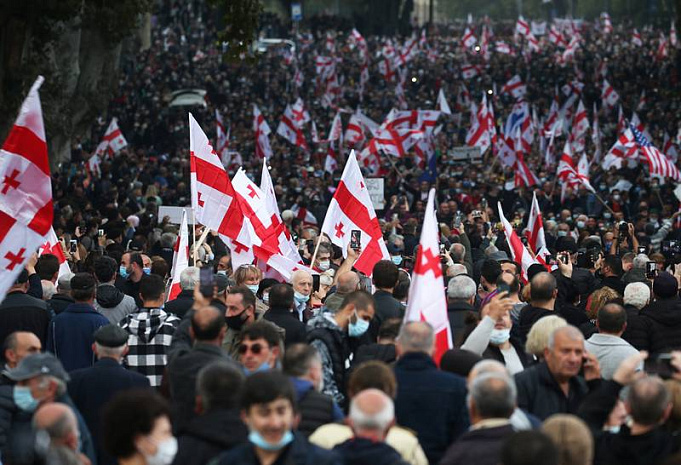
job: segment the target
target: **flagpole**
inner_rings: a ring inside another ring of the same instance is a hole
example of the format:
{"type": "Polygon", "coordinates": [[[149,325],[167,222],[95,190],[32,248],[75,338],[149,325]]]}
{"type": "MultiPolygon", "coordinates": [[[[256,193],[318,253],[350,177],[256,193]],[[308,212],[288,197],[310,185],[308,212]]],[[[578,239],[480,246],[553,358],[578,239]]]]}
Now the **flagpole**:
{"type": "Polygon", "coordinates": [[[323,234],[321,230],[320,230],[317,241],[317,243],[315,247],[314,252],[312,256],[310,264],[310,268],[314,268],[314,262],[316,258],[321,241],[322,235],[323,234]]]}
{"type": "Polygon", "coordinates": [[[402,180],[404,180],[404,179],[402,175],[397,168],[391,156],[384,154],[384,156],[388,159],[396,173],[398,177],[402,180]]]}
{"type": "Polygon", "coordinates": [[[194,248],[193,249],[193,266],[196,266],[197,258],[196,236],[195,231],[196,233],[195,227],[196,229],[195,211],[193,207],[192,209],[192,231],[194,248]]]}
{"type": "Polygon", "coordinates": [[[595,192],[593,192],[593,194],[610,212],[610,213],[614,215],[615,213],[609,205],[595,192]]]}
{"type": "Polygon", "coordinates": [[[195,249],[195,250],[199,248],[204,242],[210,230],[209,228],[205,228],[199,240],[198,244],[196,244],[195,249]]]}

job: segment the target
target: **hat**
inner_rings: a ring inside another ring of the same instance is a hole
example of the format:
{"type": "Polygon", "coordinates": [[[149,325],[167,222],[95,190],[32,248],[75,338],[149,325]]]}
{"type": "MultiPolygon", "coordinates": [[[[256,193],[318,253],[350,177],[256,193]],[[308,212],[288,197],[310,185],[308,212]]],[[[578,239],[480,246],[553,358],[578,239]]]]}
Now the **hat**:
{"type": "Polygon", "coordinates": [[[95,278],[89,273],[77,273],[71,278],[70,282],[70,286],[71,290],[85,290],[94,289],[96,285],[95,278]]]}
{"type": "Polygon", "coordinates": [[[660,272],[654,280],[653,285],[653,292],[656,297],[663,298],[670,298],[676,296],[678,292],[678,282],[674,276],[667,272],[660,272]]]}
{"type": "Polygon", "coordinates": [[[546,268],[542,265],[538,263],[536,263],[529,266],[527,271],[528,281],[531,281],[534,276],[542,272],[547,272],[546,268]]]}
{"type": "Polygon", "coordinates": [[[45,375],[53,376],[67,382],[70,378],[60,361],[52,354],[48,353],[31,354],[23,359],[16,368],[3,372],[8,378],[14,381],[24,381],[38,376],[45,375]]]}
{"type": "Polygon", "coordinates": [[[94,338],[95,342],[104,347],[117,348],[127,344],[129,334],[118,325],[110,324],[109,325],[103,326],[96,330],[94,334],[94,338]]]}
{"type": "Polygon", "coordinates": [[[142,252],[143,250],[143,243],[139,241],[135,240],[131,240],[127,248],[131,251],[138,252],[142,252]]]}
{"type": "Polygon", "coordinates": [[[58,286],[57,286],[60,291],[70,291],[71,289],[71,279],[76,275],[73,273],[69,272],[64,274],[58,278],[58,286]]]}
{"type": "Polygon", "coordinates": [[[220,274],[216,274],[214,279],[217,287],[217,292],[220,293],[224,292],[229,286],[229,280],[227,276],[220,274]]]}
{"type": "Polygon", "coordinates": [[[510,261],[509,257],[505,251],[497,251],[492,253],[491,253],[488,258],[489,258],[496,261],[500,263],[510,261]]]}

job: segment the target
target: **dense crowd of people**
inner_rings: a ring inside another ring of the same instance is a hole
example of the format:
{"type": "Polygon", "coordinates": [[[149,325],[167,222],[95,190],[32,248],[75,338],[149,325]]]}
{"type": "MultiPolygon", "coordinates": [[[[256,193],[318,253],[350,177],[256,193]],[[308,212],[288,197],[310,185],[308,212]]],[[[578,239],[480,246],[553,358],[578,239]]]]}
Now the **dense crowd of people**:
{"type": "MultiPolygon", "coordinates": [[[[123,58],[119,89],[110,107],[130,145],[102,161],[99,174],[85,168],[104,128],[102,121],[93,128],[94,139],[75,146],[72,160],[52,173],[56,229],[70,272],[64,272],[55,254],[33,255],[0,305],[0,338],[6,367],[0,378],[0,461],[6,465],[53,464],[189,465],[226,464],[558,464],[681,464],[681,255],[681,211],[670,180],[651,176],[642,163],[604,170],[594,155],[617,139],[618,112],[600,105],[602,63],[627,112],[636,110],[654,141],[678,133],[678,71],[671,59],[656,59],[658,29],[641,28],[642,48],[631,45],[631,25],[618,25],[608,34],[591,22],[581,25],[582,42],[570,64],[556,62],[555,47],[544,40],[542,50],[512,56],[493,52],[489,60],[459,44],[465,25],[431,27],[425,36],[430,53],[421,52],[409,62],[405,98],[411,108],[434,109],[440,88],[449,96],[454,115],[440,115],[441,131],[435,136],[437,175],[432,180],[412,157],[383,158],[386,206],[376,212],[390,258],[377,261],[370,276],[353,268],[361,250],[339,248],[319,231],[349,150],[340,150],[338,170],[324,170],[325,143],[313,144],[309,154],[272,133],[273,158],[267,160],[284,224],[296,239],[303,262],[315,273],[297,269],[286,283],[269,278],[255,265],[232,266],[230,250],[213,230],[198,248],[192,242],[203,235],[202,225],[190,225],[191,265],[180,274],[180,294],[168,300],[170,277],[180,227],[159,213],[159,207],[190,205],[187,107],[169,107],[170,91],[205,88],[207,105],[191,110],[208,134],[215,131],[214,110],[219,110],[230,129],[229,150],[257,183],[263,162],[256,156],[251,104],[257,104],[273,128],[287,105],[300,97],[322,134],[336,115],[315,83],[315,56],[329,54],[328,39],[332,37],[343,89],[334,105],[351,112],[358,107],[379,124],[396,104],[395,83],[383,78],[373,60],[363,92],[359,91],[361,62],[357,49],[347,46],[348,23],[327,16],[312,29],[292,32],[273,15],[262,16],[262,34],[295,40],[294,67],[281,48],[270,49],[253,62],[223,63],[214,14],[203,2],[165,1],[153,12],[151,49],[123,58]],[[527,101],[545,118],[560,86],[583,81],[580,96],[587,108],[598,108],[603,147],[586,144],[593,161],[589,175],[596,192],[582,188],[563,188],[537,143],[524,158],[541,182],[531,188],[508,185],[515,173],[496,161],[491,149],[480,164],[456,161],[449,149],[464,144],[470,112],[465,101],[488,92],[500,127],[516,100],[495,90],[518,73],[528,86],[527,101]],[[426,321],[403,321],[430,187],[436,187],[443,284],[432,292],[446,293],[452,348],[436,361],[434,328],[426,321]],[[524,237],[534,194],[542,214],[549,263],[524,267],[510,247],[496,208],[498,201],[520,237],[524,237]],[[460,75],[464,62],[481,66],[480,76],[467,80],[460,75]],[[301,87],[295,84],[296,69],[305,77],[301,87]]],[[[484,21],[498,39],[513,43],[514,23],[484,21]]],[[[367,47],[376,57],[388,38],[366,37],[367,47]]]]}

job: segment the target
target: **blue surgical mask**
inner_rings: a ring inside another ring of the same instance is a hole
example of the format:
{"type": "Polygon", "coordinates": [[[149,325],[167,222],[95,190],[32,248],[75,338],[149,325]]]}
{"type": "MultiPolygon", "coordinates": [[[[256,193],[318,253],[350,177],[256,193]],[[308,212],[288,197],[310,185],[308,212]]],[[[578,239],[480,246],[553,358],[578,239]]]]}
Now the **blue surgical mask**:
{"type": "Polygon", "coordinates": [[[269,293],[267,292],[268,293],[263,293],[262,298],[263,302],[267,304],[268,302],[269,304],[269,293]]]}
{"type": "Polygon", "coordinates": [[[585,227],[585,222],[583,221],[577,221],[577,228],[582,229],[585,227]]]}
{"type": "Polygon", "coordinates": [[[119,275],[124,279],[126,279],[129,275],[129,274],[126,267],[122,265],[119,268],[119,275]]]}
{"type": "Polygon", "coordinates": [[[567,236],[568,232],[563,230],[559,230],[557,233],[558,237],[563,237],[567,236]]]}
{"type": "Polygon", "coordinates": [[[145,268],[147,267],[143,268],[143,273],[146,275],[150,275],[151,273],[151,268],[145,268]]]}
{"type": "Polygon", "coordinates": [[[40,402],[32,396],[30,388],[26,386],[14,386],[13,396],[14,402],[20,410],[27,412],[34,412],[37,408],[40,402]]]}
{"type": "Polygon", "coordinates": [[[498,345],[502,344],[509,340],[510,336],[510,329],[493,329],[490,335],[489,341],[491,344],[498,345]]]}
{"type": "Polygon", "coordinates": [[[357,313],[355,311],[355,316],[357,320],[355,323],[350,322],[349,325],[348,333],[350,337],[361,337],[368,330],[370,325],[369,321],[364,320],[358,317],[357,313]]]}
{"type": "Polygon", "coordinates": [[[218,270],[217,273],[219,275],[227,276],[227,271],[225,270],[218,270]]]}
{"type": "Polygon", "coordinates": [[[252,371],[250,370],[245,367],[243,367],[243,371],[246,376],[250,376],[252,374],[260,372],[266,372],[270,370],[271,368],[268,362],[264,362],[254,370],[252,371]]]}
{"type": "Polygon", "coordinates": [[[246,285],[247,288],[254,294],[256,294],[259,288],[259,285],[255,284],[255,285],[250,284],[252,285],[246,285]]]}
{"type": "Polygon", "coordinates": [[[269,451],[278,451],[282,449],[291,443],[294,439],[293,433],[289,429],[277,443],[273,444],[268,442],[263,438],[261,434],[256,431],[251,431],[248,437],[249,441],[257,447],[264,450],[269,451]]]}
{"type": "Polygon", "coordinates": [[[398,256],[391,256],[391,259],[393,263],[397,266],[401,265],[403,259],[401,255],[396,255],[398,256]]]}
{"type": "Polygon", "coordinates": [[[305,295],[302,294],[297,291],[294,291],[294,298],[296,302],[296,303],[300,304],[305,303],[309,300],[309,296],[305,295]]]}

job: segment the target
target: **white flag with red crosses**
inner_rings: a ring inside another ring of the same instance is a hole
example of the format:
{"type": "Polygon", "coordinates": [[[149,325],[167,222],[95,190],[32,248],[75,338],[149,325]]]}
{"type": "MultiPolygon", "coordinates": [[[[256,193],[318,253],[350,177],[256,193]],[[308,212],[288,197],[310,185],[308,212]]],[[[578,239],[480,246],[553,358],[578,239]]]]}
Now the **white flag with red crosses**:
{"type": "Polygon", "coordinates": [[[25,264],[34,252],[45,243],[45,237],[51,229],[53,218],[51,179],[43,118],[38,90],[44,79],[40,75],[36,80],[23,103],[16,121],[0,151],[0,302],[4,297],[9,288],[13,285],[25,264]]]}
{"type": "Polygon", "coordinates": [[[175,299],[181,293],[180,277],[181,273],[189,266],[189,251],[188,226],[186,214],[186,210],[183,209],[179,234],[174,247],[173,263],[171,275],[171,281],[167,295],[167,301],[175,299]]]}

